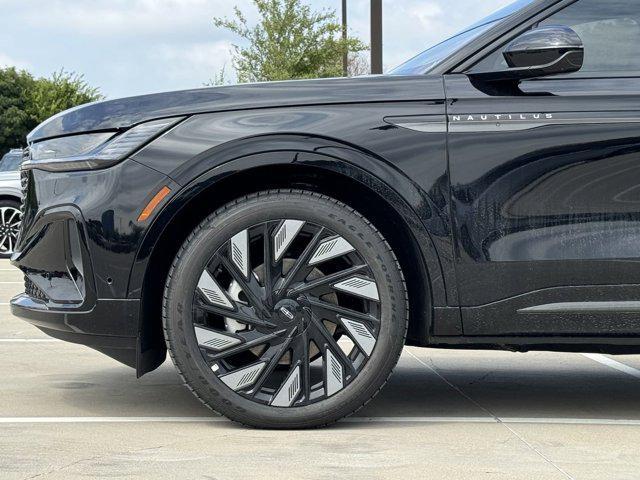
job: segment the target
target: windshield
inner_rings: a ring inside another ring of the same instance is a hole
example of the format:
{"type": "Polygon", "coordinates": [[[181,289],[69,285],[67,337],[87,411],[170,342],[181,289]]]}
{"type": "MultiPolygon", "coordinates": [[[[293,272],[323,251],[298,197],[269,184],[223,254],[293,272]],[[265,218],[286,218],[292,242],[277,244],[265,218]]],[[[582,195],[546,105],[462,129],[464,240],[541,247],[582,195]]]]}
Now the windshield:
{"type": "Polygon", "coordinates": [[[417,75],[427,73],[448,57],[464,46],[470,43],[475,39],[490,29],[502,20],[521,10],[536,0],[518,0],[477,22],[463,31],[417,55],[413,58],[392,70],[389,73],[393,75],[417,75]]]}
{"type": "Polygon", "coordinates": [[[4,156],[0,162],[0,172],[17,171],[19,170],[22,158],[21,154],[16,153],[8,153],[4,156]]]}

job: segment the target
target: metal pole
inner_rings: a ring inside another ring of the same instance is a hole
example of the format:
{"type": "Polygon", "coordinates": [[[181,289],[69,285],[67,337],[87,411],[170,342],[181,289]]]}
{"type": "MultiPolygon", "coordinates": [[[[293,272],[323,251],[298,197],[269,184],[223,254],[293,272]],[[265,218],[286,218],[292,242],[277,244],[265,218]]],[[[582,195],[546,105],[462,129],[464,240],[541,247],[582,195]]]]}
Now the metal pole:
{"type": "MultiPolygon", "coordinates": [[[[346,46],[346,41],[348,37],[347,26],[347,0],[342,0],[342,37],[346,46]]],[[[346,77],[348,76],[348,51],[346,48],[343,54],[343,76],[346,77]]]]}
{"type": "Polygon", "coordinates": [[[383,56],[382,47],[383,39],[382,16],[382,0],[371,0],[371,74],[383,74],[383,56]]]}

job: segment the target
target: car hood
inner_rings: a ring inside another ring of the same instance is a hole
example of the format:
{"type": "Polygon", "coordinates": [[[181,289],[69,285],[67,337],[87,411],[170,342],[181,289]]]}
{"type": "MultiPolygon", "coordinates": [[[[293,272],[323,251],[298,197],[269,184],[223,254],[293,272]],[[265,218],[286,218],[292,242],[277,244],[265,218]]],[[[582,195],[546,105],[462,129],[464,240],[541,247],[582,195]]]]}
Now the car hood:
{"type": "Polygon", "coordinates": [[[30,133],[28,140],[32,142],[54,137],[93,131],[125,129],[138,123],[155,119],[201,113],[257,108],[380,101],[441,100],[443,96],[442,80],[438,77],[405,77],[381,75],[362,77],[261,83],[199,89],[155,94],[91,103],[61,113],[47,120],[30,133]]]}

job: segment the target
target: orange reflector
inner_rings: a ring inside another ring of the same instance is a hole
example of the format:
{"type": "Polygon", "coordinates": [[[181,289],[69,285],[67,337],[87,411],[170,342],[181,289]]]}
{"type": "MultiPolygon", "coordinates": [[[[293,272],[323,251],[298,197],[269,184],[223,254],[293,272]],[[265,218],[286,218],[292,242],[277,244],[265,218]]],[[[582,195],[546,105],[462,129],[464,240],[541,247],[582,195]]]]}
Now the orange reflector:
{"type": "Polygon", "coordinates": [[[150,201],[143,210],[137,220],[140,222],[147,220],[151,215],[160,202],[172,191],[166,186],[164,186],[150,201]]]}

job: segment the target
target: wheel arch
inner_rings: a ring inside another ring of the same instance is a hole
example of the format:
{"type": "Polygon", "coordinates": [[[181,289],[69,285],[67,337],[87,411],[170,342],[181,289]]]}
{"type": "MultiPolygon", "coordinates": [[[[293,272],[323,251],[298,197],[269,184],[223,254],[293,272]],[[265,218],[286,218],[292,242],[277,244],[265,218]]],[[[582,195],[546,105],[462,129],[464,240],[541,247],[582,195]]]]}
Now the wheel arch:
{"type": "Polygon", "coordinates": [[[20,196],[12,194],[13,193],[7,193],[0,191],[0,201],[7,201],[5,200],[14,201],[20,203],[21,203],[21,199],[20,196]]]}
{"type": "MultiPolygon", "coordinates": [[[[334,156],[299,150],[282,150],[250,155],[229,162],[205,172],[175,195],[156,217],[145,236],[133,267],[128,289],[130,298],[141,298],[138,374],[141,375],[156,368],[165,358],[164,341],[161,322],[160,307],[167,272],[174,257],[189,232],[213,210],[241,196],[263,190],[293,188],[310,190],[333,197],[357,210],[370,220],[385,236],[398,256],[409,286],[410,312],[408,343],[422,345],[427,343],[431,325],[433,305],[446,305],[445,287],[439,257],[430,235],[417,212],[430,212],[431,208],[417,191],[407,192],[414,201],[413,205],[386,182],[362,168],[334,156]]],[[[397,171],[393,178],[398,181],[397,171]]]]}

